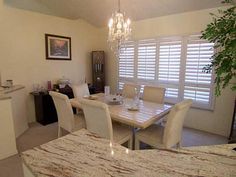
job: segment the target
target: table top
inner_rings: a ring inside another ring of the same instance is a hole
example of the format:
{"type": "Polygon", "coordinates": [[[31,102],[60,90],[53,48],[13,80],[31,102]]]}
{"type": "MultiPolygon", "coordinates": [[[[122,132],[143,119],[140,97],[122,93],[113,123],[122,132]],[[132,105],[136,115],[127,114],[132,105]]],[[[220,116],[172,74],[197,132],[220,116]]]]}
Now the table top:
{"type": "MultiPolygon", "coordinates": [[[[125,124],[131,126],[138,128],[142,128],[142,129],[146,128],[152,124],[160,119],[169,112],[172,106],[167,104],[159,104],[151,102],[140,100],[139,106],[139,110],[137,111],[129,111],[125,105],[126,104],[116,105],[109,105],[109,109],[111,116],[112,120],[114,120],[125,124]]],[[[70,100],[70,101],[73,107],[81,108],[81,103],[80,105],[79,99],[75,98],[71,99],[70,100]]],[[[97,102],[98,101],[100,101],[106,103],[104,94],[100,93],[95,95],[98,96],[97,102]]],[[[125,99],[124,102],[131,102],[131,99],[125,99]]]]}
{"type": "Polygon", "coordinates": [[[236,145],[236,144],[229,144],[214,146],[208,146],[170,150],[161,149],[155,150],[137,150],[135,151],[129,150],[118,144],[114,144],[110,147],[110,141],[99,137],[83,129],[35,148],[22,153],[21,155],[23,162],[33,174],[38,177],[83,177],[88,176],[105,177],[109,176],[118,177],[164,177],[174,177],[197,176],[232,177],[236,175],[236,152],[232,150],[236,145]]]}

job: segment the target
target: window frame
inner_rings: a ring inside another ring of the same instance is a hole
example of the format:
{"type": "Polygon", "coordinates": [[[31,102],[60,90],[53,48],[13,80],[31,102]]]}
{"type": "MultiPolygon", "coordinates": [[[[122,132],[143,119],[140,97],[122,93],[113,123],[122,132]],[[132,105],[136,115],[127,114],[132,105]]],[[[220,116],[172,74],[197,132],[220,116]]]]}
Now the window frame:
{"type": "MultiPolygon", "coordinates": [[[[185,78],[186,67],[187,57],[188,40],[192,38],[192,36],[200,37],[200,34],[192,34],[194,35],[174,36],[160,37],[135,40],[130,40],[135,43],[134,44],[134,78],[120,78],[119,75],[119,66],[120,62],[118,62],[118,70],[117,89],[120,93],[121,89],[119,87],[120,83],[132,83],[142,85],[147,85],[158,86],[167,87],[171,85],[170,83],[161,81],[159,79],[159,62],[160,46],[161,42],[166,41],[181,41],[180,63],[179,74],[179,83],[173,84],[172,85],[177,86],[178,90],[178,94],[177,98],[169,98],[165,96],[165,102],[167,103],[174,104],[184,100],[185,78]],[[154,80],[152,80],[138,79],[138,54],[139,42],[142,41],[148,41],[150,40],[155,40],[156,44],[155,67],[155,73],[154,80]]],[[[207,110],[213,111],[215,106],[214,86],[214,82],[215,74],[213,71],[211,74],[211,82],[209,87],[205,87],[210,89],[209,98],[209,105],[208,103],[206,104],[198,102],[194,100],[193,99],[193,103],[192,107],[207,110]]],[[[215,49],[214,51],[213,55],[215,53],[215,49]]]]}

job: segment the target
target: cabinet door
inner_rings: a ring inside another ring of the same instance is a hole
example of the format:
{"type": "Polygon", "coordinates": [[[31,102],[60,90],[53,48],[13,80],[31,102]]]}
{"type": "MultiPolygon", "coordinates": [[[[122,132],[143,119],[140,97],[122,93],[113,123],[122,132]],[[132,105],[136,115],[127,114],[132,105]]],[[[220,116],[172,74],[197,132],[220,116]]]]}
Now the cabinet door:
{"type": "Polygon", "coordinates": [[[16,137],[20,136],[24,131],[28,129],[28,122],[26,110],[26,98],[27,98],[25,89],[19,89],[21,90],[17,90],[6,95],[9,96],[12,98],[12,104],[13,120],[14,124],[15,132],[16,137]]]}
{"type": "Polygon", "coordinates": [[[55,107],[52,97],[49,95],[44,95],[43,98],[43,105],[44,119],[44,123],[47,124],[52,123],[58,121],[57,116],[56,108],[55,107]]]}
{"type": "Polygon", "coordinates": [[[104,51],[93,51],[92,54],[92,65],[93,81],[93,85],[95,88],[97,92],[103,92],[105,84],[105,56],[104,51]]]}
{"type": "Polygon", "coordinates": [[[36,118],[37,122],[38,122],[44,125],[46,125],[57,121],[57,114],[56,110],[52,97],[48,94],[36,94],[34,95],[35,107],[36,118]]]}
{"type": "Polygon", "coordinates": [[[0,127],[0,143],[1,141],[0,150],[0,160],[8,157],[12,155],[13,155],[17,154],[16,143],[16,142],[13,119],[12,112],[12,108],[11,99],[9,98],[5,99],[0,100],[0,116],[1,120],[0,127]]]}

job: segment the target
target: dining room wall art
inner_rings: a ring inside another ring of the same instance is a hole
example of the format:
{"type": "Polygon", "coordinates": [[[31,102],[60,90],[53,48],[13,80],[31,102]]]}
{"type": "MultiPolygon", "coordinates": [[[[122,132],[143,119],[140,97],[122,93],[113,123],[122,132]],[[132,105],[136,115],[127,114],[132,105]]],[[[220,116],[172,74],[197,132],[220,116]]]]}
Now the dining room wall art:
{"type": "Polygon", "coordinates": [[[59,36],[60,35],[45,34],[45,39],[46,55],[46,59],[49,60],[71,60],[71,37],[59,36]]]}

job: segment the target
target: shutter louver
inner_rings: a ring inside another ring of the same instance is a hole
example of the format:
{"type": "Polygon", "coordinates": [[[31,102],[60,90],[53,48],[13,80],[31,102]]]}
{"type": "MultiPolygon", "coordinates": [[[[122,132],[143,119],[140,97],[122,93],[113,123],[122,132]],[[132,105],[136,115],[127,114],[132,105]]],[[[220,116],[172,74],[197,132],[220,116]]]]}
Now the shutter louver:
{"type": "Polygon", "coordinates": [[[200,102],[209,103],[210,97],[210,88],[198,87],[189,86],[185,86],[184,94],[184,98],[187,99],[191,99],[195,101],[200,102]]]}
{"type": "Polygon", "coordinates": [[[165,96],[171,98],[178,98],[178,88],[166,88],[165,96]]]}
{"type": "Polygon", "coordinates": [[[134,43],[133,41],[130,41],[126,42],[121,45],[119,59],[119,77],[122,78],[133,78],[134,76],[134,43]]]}
{"type": "Polygon", "coordinates": [[[124,82],[120,82],[119,80],[119,82],[118,85],[119,83],[118,88],[120,90],[122,90],[124,85],[124,82]]]}
{"type": "Polygon", "coordinates": [[[138,79],[149,80],[153,80],[155,79],[156,55],[156,42],[154,39],[150,39],[148,40],[143,40],[139,41],[138,46],[138,66],[137,75],[138,79]]]}
{"type": "Polygon", "coordinates": [[[184,97],[184,98],[188,98],[192,99],[196,102],[200,102],[209,104],[210,102],[211,91],[212,79],[212,73],[204,73],[203,71],[203,67],[211,63],[210,59],[214,53],[214,47],[213,49],[214,44],[198,38],[194,37],[190,37],[188,41],[187,48],[186,67],[185,76],[184,97]]]}
{"type": "Polygon", "coordinates": [[[158,78],[160,83],[165,83],[166,87],[166,97],[174,98],[178,98],[179,91],[178,87],[179,81],[180,68],[181,50],[181,41],[162,41],[164,42],[160,42],[159,53],[159,61],[158,78]]]}

